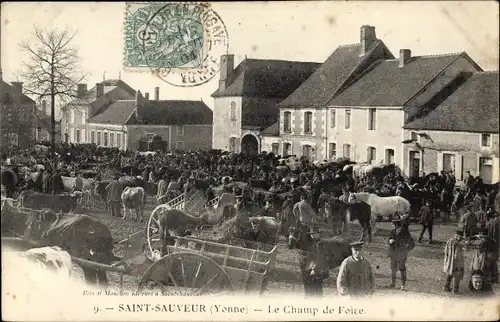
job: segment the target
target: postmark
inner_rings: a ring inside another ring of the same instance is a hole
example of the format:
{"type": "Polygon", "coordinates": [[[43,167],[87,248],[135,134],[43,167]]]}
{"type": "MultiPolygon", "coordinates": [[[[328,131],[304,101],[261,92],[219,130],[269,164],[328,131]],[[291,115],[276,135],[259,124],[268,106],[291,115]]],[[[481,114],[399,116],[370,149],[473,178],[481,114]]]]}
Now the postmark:
{"type": "Polygon", "coordinates": [[[218,14],[210,8],[209,4],[199,3],[131,2],[126,4],[124,27],[124,69],[127,71],[152,73],[171,85],[183,87],[188,87],[201,85],[209,81],[219,72],[221,56],[227,54],[229,46],[227,29],[218,14]]]}

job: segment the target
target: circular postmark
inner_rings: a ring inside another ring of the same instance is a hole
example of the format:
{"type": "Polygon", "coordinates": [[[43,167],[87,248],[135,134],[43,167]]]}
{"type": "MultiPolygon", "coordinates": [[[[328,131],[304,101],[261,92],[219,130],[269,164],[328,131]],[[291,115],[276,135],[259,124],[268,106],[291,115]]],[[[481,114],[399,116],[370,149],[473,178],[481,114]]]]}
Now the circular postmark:
{"type": "Polygon", "coordinates": [[[174,86],[189,87],[201,85],[209,81],[218,73],[221,63],[221,56],[227,55],[229,46],[227,30],[223,22],[216,12],[210,8],[209,4],[193,3],[127,3],[125,26],[125,53],[124,66],[126,70],[148,70],[166,82],[174,86]]]}

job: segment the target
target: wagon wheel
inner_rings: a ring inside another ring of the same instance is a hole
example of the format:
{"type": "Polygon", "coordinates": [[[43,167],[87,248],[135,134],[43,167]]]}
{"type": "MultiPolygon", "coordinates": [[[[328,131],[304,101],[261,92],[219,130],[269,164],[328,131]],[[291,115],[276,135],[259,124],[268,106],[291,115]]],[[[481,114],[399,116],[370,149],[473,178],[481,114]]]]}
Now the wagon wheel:
{"type": "Polygon", "coordinates": [[[171,209],[171,207],[167,205],[159,205],[154,209],[149,218],[148,223],[146,229],[146,234],[149,251],[148,258],[155,260],[153,255],[156,250],[160,251],[161,249],[159,233],[159,229],[160,227],[159,223],[161,214],[165,211],[171,209]]]}
{"type": "Polygon", "coordinates": [[[234,295],[234,287],[228,275],[216,262],[209,258],[200,254],[185,252],[177,252],[165,256],[148,268],[139,282],[138,288],[138,292],[160,292],[164,295],[181,295],[190,296],[209,295],[213,296],[230,295],[234,295]]]}

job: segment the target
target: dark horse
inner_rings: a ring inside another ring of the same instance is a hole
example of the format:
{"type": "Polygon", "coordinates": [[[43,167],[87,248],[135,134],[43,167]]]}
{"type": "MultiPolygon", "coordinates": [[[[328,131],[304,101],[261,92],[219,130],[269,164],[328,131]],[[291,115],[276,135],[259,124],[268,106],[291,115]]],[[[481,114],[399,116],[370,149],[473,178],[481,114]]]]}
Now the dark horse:
{"type": "Polygon", "coordinates": [[[349,241],[340,236],[324,239],[319,238],[316,233],[311,233],[308,226],[302,224],[297,220],[295,224],[289,228],[289,239],[288,243],[289,249],[299,249],[299,265],[301,272],[306,297],[313,296],[322,296],[323,292],[323,280],[329,276],[328,270],[340,266],[343,260],[351,255],[349,241]]]}
{"type": "Polygon", "coordinates": [[[358,201],[347,203],[335,198],[330,198],[327,203],[326,211],[327,217],[333,224],[333,232],[339,234],[347,230],[347,225],[352,222],[357,221],[361,227],[363,232],[361,238],[362,242],[367,237],[370,243],[372,239],[372,228],[371,224],[372,218],[370,205],[360,201],[358,201]]]}
{"type": "Polygon", "coordinates": [[[10,168],[6,168],[2,166],[1,171],[1,185],[5,187],[6,197],[11,198],[13,197],[15,191],[18,178],[17,174],[11,169],[10,168]]]}

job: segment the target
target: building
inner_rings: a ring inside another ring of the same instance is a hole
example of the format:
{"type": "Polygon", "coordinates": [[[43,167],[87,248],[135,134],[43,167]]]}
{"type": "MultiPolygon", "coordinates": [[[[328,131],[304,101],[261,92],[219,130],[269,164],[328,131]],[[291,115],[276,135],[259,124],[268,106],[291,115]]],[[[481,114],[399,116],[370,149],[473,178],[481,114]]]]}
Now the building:
{"type": "Polygon", "coordinates": [[[118,100],[88,120],[89,142],[106,147],[117,147],[123,149],[145,150],[164,149],[194,150],[199,149],[210,149],[212,144],[212,135],[213,115],[212,111],[203,101],[159,100],[159,88],[156,86],[154,100],[149,100],[149,93],[144,96],[137,90],[134,100],[118,100]]]}
{"type": "Polygon", "coordinates": [[[62,108],[61,132],[64,141],[72,143],[90,143],[90,138],[88,128],[88,119],[106,110],[110,105],[119,100],[125,100],[129,99],[133,100],[135,95],[135,90],[121,80],[113,80],[111,79],[102,81],[89,90],[87,90],[87,84],[78,84],[77,89],[76,98],[62,108]]]}
{"type": "Polygon", "coordinates": [[[405,140],[409,140],[408,149],[419,158],[410,159],[410,168],[420,169],[427,173],[453,170],[458,179],[463,179],[466,171],[470,171],[473,176],[481,176],[486,183],[494,183],[500,181],[499,147],[499,71],[488,71],[486,72],[476,72],[461,86],[434,109],[409,122],[404,126],[405,132],[405,140]]]}
{"type": "Polygon", "coordinates": [[[234,69],[234,55],[224,55],[221,60],[219,87],[212,95],[214,102],[213,148],[238,152],[257,153],[261,152],[262,140],[260,134],[261,130],[277,122],[279,114],[277,104],[287,97],[308,78],[319,67],[318,63],[277,60],[250,59],[246,58],[234,69]]]}
{"type": "MultiPolygon", "coordinates": [[[[370,26],[361,26],[360,43],[356,44],[339,46],[313,74],[306,80],[289,96],[279,104],[280,114],[279,131],[280,135],[278,152],[283,155],[290,155],[307,156],[311,161],[338,156],[334,145],[336,141],[336,133],[332,130],[336,126],[337,118],[334,109],[326,107],[330,101],[349,86],[361,74],[374,63],[381,59],[390,59],[395,58],[382,41],[376,38],[375,28],[370,26]]],[[[265,140],[276,144],[277,137],[266,136],[265,140]]]]}
{"type": "Polygon", "coordinates": [[[1,129],[0,144],[2,149],[11,148],[28,148],[33,144],[34,132],[34,128],[36,105],[35,101],[23,94],[23,82],[11,82],[12,86],[0,79],[1,110],[0,111],[0,131],[1,129]]]}
{"type": "MultiPolygon", "coordinates": [[[[50,107],[48,107],[45,100],[43,100],[41,106],[36,109],[35,119],[34,134],[34,141],[50,141],[52,129],[51,128],[51,114],[50,107]]],[[[61,142],[61,121],[56,119],[55,126],[55,142],[61,142]]]]}

